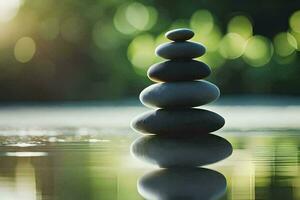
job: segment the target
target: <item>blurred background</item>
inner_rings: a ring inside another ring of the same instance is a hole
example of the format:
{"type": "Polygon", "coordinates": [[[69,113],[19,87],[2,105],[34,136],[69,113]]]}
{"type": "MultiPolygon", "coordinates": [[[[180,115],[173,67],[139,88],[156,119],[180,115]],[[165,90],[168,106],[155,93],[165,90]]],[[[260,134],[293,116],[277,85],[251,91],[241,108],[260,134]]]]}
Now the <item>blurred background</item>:
{"type": "Polygon", "coordinates": [[[155,168],[133,158],[130,153],[130,145],[139,135],[129,128],[130,121],[137,115],[149,110],[138,103],[138,93],[152,82],[146,77],[146,71],[152,64],[163,61],[153,53],[157,46],[167,41],[164,37],[165,32],[174,28],[187,27],[192,29],[195,33],[194,41],[203,43],[207,48],[207,53],[198,59],[207,63],[212,68],[212,74],[208,79],[219,87],[223,95],[218,103],[203,107],[218,113],[226,119],[226,126],[216,133],[227,139],[235,149],[231,157],[210,167],[225,175],[227,182],[227,191],[221,200],[252,200],[256,199],[289,200],[300,199],[300,88],[300,0],[191,0],[187,1],[127,0],[0,0],[0,200],[73,199],[142,200],[136,188],[139,177],[155,168]]]}
{"type": "Polygon", "coordinates": [[[207,48],[207,53],[199,59],[209,64],[213,71],[209,79],[220,87],[223,94],[249,94],[300,95],[299,63],[300,35],[300,0],[267,0],[263,1],[253,0],[236,1],[238,0],[210,1],[174,1],[170,2],[154,0],[149,1],[85,0],[62,0],[58,1],[50,0],[0,0],[0,101],[14,101],[106,100],[135,97],[145,87],[151,83],[146,76],[146,72],[150,65],[162,60],[154,55],[155,46],[167,41],[164,37],[164,33],[171,29],[181,27],[188,27],[194,30],[196,34],[193,40],[204,44],[207,48]]]}

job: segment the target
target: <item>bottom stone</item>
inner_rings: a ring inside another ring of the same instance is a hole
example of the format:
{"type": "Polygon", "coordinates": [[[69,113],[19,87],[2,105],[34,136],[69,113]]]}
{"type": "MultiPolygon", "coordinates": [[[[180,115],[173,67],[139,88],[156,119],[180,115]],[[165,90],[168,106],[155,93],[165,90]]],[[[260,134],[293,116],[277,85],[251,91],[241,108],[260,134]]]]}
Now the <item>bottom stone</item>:
{"type": "Polygon", "coordinates": [[[232,147],[230,143],[225,139],[221,137],[211,134],[206,135],[188,138],[171,138],[155,136],[144,136],[138,139],[132,144],[131,149],[132,154],[136,157],[142,160],[165,168],[170,167],[193,167],[200,166],[217,162],[226,158],[231,155],[232,151],[232,147]]]}
{"type": "Polygon", "coordinates": [[[207,110],[201,109],[196,109],[190,108],[188,109],[159,109],[154,111],[150,111],[143,114],[137,117],[133,120],[131,124],[132,128],[139,132],[151,134],[165,135],[200,134],[212,132],[217,130],[221,128],[225,124],[225,120],[219,115],[213,112],[207,110]]]}
{"type": "Polygon", "coordinates": [[[168,169],[158,170],[149,173],[145,175],[139,180],[138,185],[138,192],[146,199],[153,200],[151,199],[168,200],[183,199],[187,200],[194,199],[203,199],[208,200],[218,199],[225,193],[226,189],[226,180],[224,176],[220,173],[209,169],[201,168],[176,168],[174,169],[168,169]]]}

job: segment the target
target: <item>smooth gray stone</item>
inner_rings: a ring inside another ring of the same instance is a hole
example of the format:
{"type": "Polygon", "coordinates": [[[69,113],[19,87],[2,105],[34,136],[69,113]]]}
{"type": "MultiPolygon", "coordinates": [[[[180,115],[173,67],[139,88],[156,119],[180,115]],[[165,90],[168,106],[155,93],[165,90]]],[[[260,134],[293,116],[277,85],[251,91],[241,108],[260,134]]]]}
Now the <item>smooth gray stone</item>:
{"type": "Polygon", "coordinates": [[[194,32],[192,30],[185,28],[181,28],[179,29],[175,29],[167,32],[165,35],[168,39],[175,41],[183,41],[191,39],[194,35],[194,32]]]}
{"type": "Polygon", "coordinates": [[[137,131],[143,133],[147,134],[168,135],[186,136],[187,135],[201,135],[218,130],[225,124],[224,118],[217,114],[213,112],[207,110],[201,109],[194,109],[160,109],[146,112],[135,118],[131,123],[132,128],[137,131]]]}
{"type": "Polygon", "coordinates": [[[163,168],[180,167],[195,167],[215,163],[226,158],[232,154],[232,147],[230,143],[225,139],[221,137],[211,134],[194,137],[179,138],[154,136],[143,136],[135,140],[131,146],[131,151],[133,155],[139,159],[158,166],[163,168]]]}
{"type": "Polygon", "coordinates": [[[200,61],[192,60],[169,60],[164,62],[163,62],[152,65],[148,70],[147,74],[150,79],[157,82],[164,82],[185,81],[189,81],[193,80],[202,79],[210,75],[211,71],[208,65],[200,61]]]}
{"type": "Polygon", "coordinates": [[[140,101],[145,105],[150,107],[169,108],[183,108],[194,107],[204,105],[211,102],[215,100],[219,97],[220,93],[218,87],[207,81],[201,80],[199,81],[176,82],[160,83],[151,85],[143,90],[140,94],[140,101]]]}
{"type": "Polygon", "coordinates": [[[216,171],[208,169],[202,168],[179,168],[177,169],[166,169],[156,170],[145,175],[139,179],[137,185],[138,191],[145,199],[150,200],[214,200],[218,199],[224,195],[226,191],[227,184],[226,179],[222,174],[216,171]]]}
{"type": "Polygon", "coordinates": [[[190,59],[195,58],[201,56],[205,53],[206,50],[205,47],[201,44],[193,42],[185,41],[183,42],[175,42],[165,43],[157,47],[155,51],[156,55],[166,59],[190,59]]]}

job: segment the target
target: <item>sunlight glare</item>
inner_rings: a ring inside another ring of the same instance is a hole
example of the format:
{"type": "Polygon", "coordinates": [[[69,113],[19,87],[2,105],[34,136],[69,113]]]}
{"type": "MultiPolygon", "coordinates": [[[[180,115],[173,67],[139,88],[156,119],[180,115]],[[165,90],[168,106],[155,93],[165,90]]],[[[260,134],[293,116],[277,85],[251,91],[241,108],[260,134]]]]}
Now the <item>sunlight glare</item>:
{"type": "Polygon", "coordinates": [[[0,0],[0,22],[7,22],[14,18],[17,14],[19,10],[21,4],[21,0],[0,0]]]}

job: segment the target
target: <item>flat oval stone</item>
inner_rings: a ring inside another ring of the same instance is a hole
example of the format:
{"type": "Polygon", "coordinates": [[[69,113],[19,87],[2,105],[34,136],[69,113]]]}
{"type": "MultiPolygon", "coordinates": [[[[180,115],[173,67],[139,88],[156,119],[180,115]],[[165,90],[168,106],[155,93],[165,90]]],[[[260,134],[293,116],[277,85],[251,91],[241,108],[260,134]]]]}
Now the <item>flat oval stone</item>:
{"type": "Polygon", "coordinates": [[[202,135],[195,137],[175,138],[171,137],[149,136],[145,136],[141,137],[134,141],[131,147],[131,151],[133,155],[139,159],[158,166],[163,168],[180,167],[195,167],[210,164],[217,162],[226,158],[232,154],[232,147],[230,143],[225,139],[221,137],[211,134],[202,135]]]}
{"type": "Polygon", "coordinates": [[[169,60],[164,62],[163,62],[152,65],[148,70],[147,74],[150,79],[156,82],[164,82],[185,81],[189,81],[193,80],[202,79],[210,75],[211,71],[208,65],[200,61],[192,60],[169,60]]]}
{"type": "Polygon", "coordinates": [[[151,85],[143,90],[140,94],[140,101],[145,105],[150,107],[169,108],[183,108],[194,107],[204,105],[211,102],[215,100],[219,97],[220,93],[218,87],[207,81],[201,80],[199,81],[176,82],[160,83],[151,85]]]}
{"type": "Polygon", "coordinates": [[[195,58],[201,56],[205,53],[206,50],[205,47],[201,44],[193,42],[185,41],[183,42],[177,42],[165,43],[157,47],[155,51],[156,55],[166,59],[190,59],[195,58]]]}
{"type": "Polygon", "coordinates": [[[224,118],[217,114],[213,112],[207,110],[201,109],[195,109],[191,108],[189,109],[160,109],[146,112],[141,115],[136,117],[131,123],[132,128],[137,131],[143,133],[147,134],[168,135],[174,136],[175,135],[179,136],[196,135],[201,135],[215,131],[221,128],[225,123],[224,118]]]}
{"type": "Polygon", "coordinates": [[[137,185],[138,191],[145,199],[172,200],[213,200],[218,199],[224,195],[227,186],[226,179],[222,174],[216,171],[208,169],[202,168],[177,168],[173,169],[162,169],[153,171],[147,174],[140,178],[137,185]]]}
{"type": "Polygon", "coordinates": [[[175,41],[183,41],[191,39],[194,35],[194,32],[192,30],[185,28],[181,28],[179,29],[175,29],[167,32],[165,35],[168,39],[175,41]]]}

